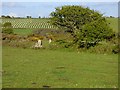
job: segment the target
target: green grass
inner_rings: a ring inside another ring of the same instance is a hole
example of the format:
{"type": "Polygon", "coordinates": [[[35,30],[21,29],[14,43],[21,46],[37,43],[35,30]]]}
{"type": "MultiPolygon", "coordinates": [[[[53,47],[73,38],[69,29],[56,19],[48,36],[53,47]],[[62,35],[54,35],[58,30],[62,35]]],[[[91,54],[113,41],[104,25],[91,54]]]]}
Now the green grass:
{"type": "Polygon", "coordinates": [[[33,33],[33,30],[31,29],[13,29],[13,31],[15,34],[22,35],[28,35],[33,33]]]}
{"type": "Polygon", "coordinates": [[[107,18],[108,23],[111,23],[109,24],[110,26],[113,30],[113,31],[118,32],[118,18],[107,18]]]}
{"type": "Polygon", "coordinates": [[[3,46],[3,62],[2,60],[3,66],[3,80],[2,85],[3,83],[3,88],[39,88],[43,86],[44,85],[50,85],[52,89],[53,88],[100,88],[113,88],[118,87],[118,55],[110,54],[109,55],[101,54],[84,53],[70,52],[63,50],[52,50],[42,49],[38,50],[30,49],[14,48],[6,46],[3,46]]]}

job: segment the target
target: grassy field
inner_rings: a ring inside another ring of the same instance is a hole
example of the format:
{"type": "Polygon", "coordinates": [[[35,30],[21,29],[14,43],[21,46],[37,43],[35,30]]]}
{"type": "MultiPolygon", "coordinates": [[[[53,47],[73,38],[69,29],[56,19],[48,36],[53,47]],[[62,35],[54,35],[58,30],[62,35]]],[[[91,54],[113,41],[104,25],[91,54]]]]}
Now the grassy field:
{"type": "Polygon", "coordinates": [[[40,49],[38,50],[30,49],[14,48],[6,46],[3,46],[3,80],[2,85],[3,83],[3,88],[38,88],[42,87],[49,86],[52,88],[114,88],[118,87],[118,56],[113,54],[108,54],[110,55],[104,54],[100,54],[82,53],[72,52],[64,50],[52,50],[40,49]]]}
{"type": "Polygon", "coordinates": [[[116,18],[107,18],[108,23],[110,23],[110,27],[114,30],[112,31],[118,32],[118,19],[116,18]]]}
{"type": "MultiPolygon", "coordinates": [[[[75,51],[71,51],[70,49],[65,49],[49,50],[49,46],[47,42],[42,42],[46,45],[47,49],[41,49],[37,50],[28,48],[24,49],[15,47],[17,48],[7,46],[3,46],[2,52],[3,62],[2,60],[3,66],[3,83],[2,81],[3,88],[39,88],[47,86],[49,86],[52,88],[114,88],[118,87],[118,55],[116,54],[97,54],[85,52],[81,52],[79,53],[75,51]]],[[[13,24],[14,32],[15,34],[24,35],[28,35],[32,33],[34,29],[47,28],[55,28],[46,22],[48,22],[48,20],[44,19],[6,19],[2,21],[4,22],[3,23],[8,21],[12,23],[13,24]]],[[[116,32],[118,32],[118,25],[117,18],[107,18],[107,20],[111,28],[116,32]]]]}
{"type": "Polygon", "coordinates": [[[28,35],[33,33],[33,29],[13,29],[13,31],[15,34],[22,35],[28,35]]]}

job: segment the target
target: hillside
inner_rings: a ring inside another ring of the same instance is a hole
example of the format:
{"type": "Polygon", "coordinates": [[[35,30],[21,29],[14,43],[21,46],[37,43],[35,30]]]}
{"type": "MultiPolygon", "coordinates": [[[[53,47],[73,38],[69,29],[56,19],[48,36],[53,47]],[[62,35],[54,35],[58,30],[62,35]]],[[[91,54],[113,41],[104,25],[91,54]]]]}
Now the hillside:
{"type": "MultiPolygon", "coordinates": [[[[49,22],[48,24],[49,20],[50,19],[4,19],[3,18],[2,23],[9,22],[11,22],[13,26],[13,28],[57,28],[51,25],[50,24],[49,22]]],[[[113,31],[117,32],[118,30],[118,19],[116,18],[106,18],[110,26],[113,30],[113,31]]]]}

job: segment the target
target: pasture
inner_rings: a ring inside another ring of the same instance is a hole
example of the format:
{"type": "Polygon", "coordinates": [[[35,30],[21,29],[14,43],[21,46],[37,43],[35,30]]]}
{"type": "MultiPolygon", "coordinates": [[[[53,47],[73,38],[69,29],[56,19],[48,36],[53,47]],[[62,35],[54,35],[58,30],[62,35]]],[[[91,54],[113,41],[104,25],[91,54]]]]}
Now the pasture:
{"type": "Polygon", "coordinates": [[[28,29],[25,28],[21,29],[13,29],[13,31],[15,34],[22,35],[27,35],[32,34],[33,30],[34,29],[28,29]]]}
{"type": "MultiPolygon", "coordinates": [[[[79,52],[79,53],[76,51],[70,49],[72,48],[49,49],[49,46],[47,42],[43,42],[46,48],[37,49],[37,50],[30,48],[24,48],[11,46],[7,45],[3,45],[2,51],[2,66],[3,71],[2,84],[3,88],[40,88],[44,87],[57,88],[117,88],[118,86],[118,54],[103,54],[84,52],[79,52]]],[[[32,34],[34,30],[45,29],[56,29],[56,27],[54,27],[48,23],[50,19],[3,19],[3,23],[7,22],[11,22],[13,26],[13,30],[15,34],[17,34],[21,36],[26,36],[32,34]]],[[[118,29],[117,18],[107,18],[107,20],[111,28],[116,32],[118,32],[118,29]]],[[[15,40],[9,42],[13,45],[16,43],[19,47],[19,43],[24,46],[25,43],[15,40]]],[[[69,40],[71,38],[66,35],[59,35],[55,38],[61,37],[58,39],[62,39],[66,38],[69,40]]],[[[28,42],[26,43],[30,43],[32,42],[28,42]]]]}
{"type": "Polygon", "coordinates": [[[118,87],[118,55],[114,54],[102,54],[84,53],[85,52],[78,53],[74,51],[62,50],[55,50],[37,49],[39,50],[29,49],[15,48],[7,46],[3,46],[3,83],[2,81],[3,88],[40,88],[44,87],[57,88],[114,88],[118,87]]]}

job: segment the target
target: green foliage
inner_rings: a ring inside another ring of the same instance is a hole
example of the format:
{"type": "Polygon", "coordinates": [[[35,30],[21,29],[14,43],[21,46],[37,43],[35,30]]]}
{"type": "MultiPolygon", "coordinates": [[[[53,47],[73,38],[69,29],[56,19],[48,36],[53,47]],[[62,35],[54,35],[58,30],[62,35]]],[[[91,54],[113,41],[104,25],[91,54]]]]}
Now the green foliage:
{"type": "Polygon", "coordinates": [[[82,24],[83,25],[90,22],[95,20],[102,16],[102,15],[97,12],[93,10],[88,9],[90,8],[85,8],[81,6],[64,6],[56,8],[55,12],[53,12],[49,15],[51,15],[51,22],[52,24],[57,26],[61,28],[61,27],[64,28],[74,30],[75,28],[79,29],[82,28],[82,24]]]}
{"type": "Polygon", "coordinates": [[[120,49],[119,45],[115,45],[113,48],[112,52],[115,54],[120,53],[120,49]]]}
{"type": "Polygon", "coordinates": [[[13,25],[9,22],[7,22],[3,24],[3,27],[11,27],[13,25]]]}
{"type": "Polygon", "coordinates": [[[81,6],[64,6],[56,8],[56,10],[50,14],[51,16],[51,24],[52,24],[60,28],[62,28],[69,31],[73,37],[74,43],[73,41],[74,45],[76,42],[81,48],[81,46],[84,47],[88,48],[89,47],[95,45],[99,42],[103,40],[112,35],[112,31],[109,27],[107,23],[105,17],[104,19],[103,15],[96,11],[92,10],[88,9],[90,8],[85,8],[81,6]]]}
{"type": "Polygon", "coordinates": [[[84,44],[87,44],[87,48],[89,48],[91,46],[95,45],[99,42],[105,39],[109,39],[113,37],[110,36],[113,36],[114,33],[113,33],[111,28],[109,27],[105,21],[105,19],[101,19],[97,20],[88,24],[84,25],[82,30],[80,32],[79,31],[77,35],[78,37],[78,42],[80,43],[84,41],[84,44]]]}
{"type": "Polygon", "coordinates": [[[5,33],[9,34],[13,33],[13,29],[11,28],[3,28],[3,33],[5,33]]]}
{"type": "Polygon", "coordinates": [[[63,40],[56,40],[56,42],[58,42],[60,44],[67,43],[63,40]]]}
{"type": "Polygon", "coordinates": [[[7,22],[3,24],[3,28],[2,31],[3,33],[12,34],[13,32],[13,28],[11,23],[9,22],[7,22]]]}
{"type": "Polygon", "coordinates": [[[105,43],[103,44],[103,43],[90,48],[88,51],[88,52],[100,54],[107,54],[105,53],[110,54],[111,54],[113,49],[113,46],[109,44],[111,43],[105,43]]]}

